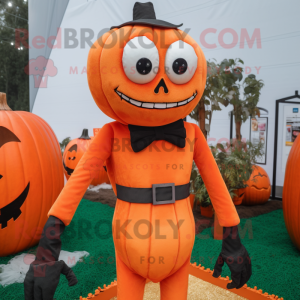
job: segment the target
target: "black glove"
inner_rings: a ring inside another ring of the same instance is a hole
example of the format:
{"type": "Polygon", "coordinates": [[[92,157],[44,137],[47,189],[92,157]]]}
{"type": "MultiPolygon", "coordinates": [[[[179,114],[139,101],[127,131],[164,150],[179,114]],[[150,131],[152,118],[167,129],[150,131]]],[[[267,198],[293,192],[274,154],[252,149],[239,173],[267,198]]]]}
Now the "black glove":
{"type": "Polygon", "coordinates": [[[223,227],[223,238],[222,249],[214,268],[213,277],[217,278],[221,275],[222,269],[224,262],[226,262],[231,272],[232,282],[227,285],[227,288],[230,289],[236,288],[237,289],[241,288],[250,278],[252,274],[252,270],[250,257],[246,249],[242,244],[238,233],[238,229],[237,225],[232,227],[223,227]]]}
{"type": "Polygon", "coordinates": [[[61,249],[61,244],[60,235],[64,232],[65,226],[63,222],[54,216],[50,216],[45,225],[43,231],[43,233],[38,246],[35,261],[31,263],[29,270],[26,275],[24,283],[24,288],[25,300],[52,300],[59,282],[60,274],[64,274],[69,282],[69,286],[73,286],[78,282],[76,277],[72,270],[62,261],[58,261],[59,254],[61,249]]]}

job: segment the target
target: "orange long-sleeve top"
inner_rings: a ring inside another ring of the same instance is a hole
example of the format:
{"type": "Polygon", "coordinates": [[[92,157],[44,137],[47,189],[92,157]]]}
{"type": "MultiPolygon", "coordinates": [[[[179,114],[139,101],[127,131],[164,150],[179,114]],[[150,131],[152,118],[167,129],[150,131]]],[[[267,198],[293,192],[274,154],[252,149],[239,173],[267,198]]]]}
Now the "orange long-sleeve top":
{"type": "Polygon", "coordinates": [[[240,221],[238,214],[227,189],[211,151],[199,127],[194,124],[184,122],[187,134],[187,140],[186,147],[181,151],[175,146],[164,141],[154,141],[152,149],[150,146],[138,153],[134,153],[130,145],[130,134],[128,126],[115,122],[104,125],[94,139],[86,153],[82,157],[75,170],[54,204],[48,214],[55,216],[61,220],[67,225],[70,223],[81,200],[86,190],[97,173],[106,160],[109,176],[115,192],[115,183],[130,187],[142,187],[147,188],[152,187],[152,184],[173,182],[177,185],[184,184],[189,182],[192,165],[192,161],[194,160],[202,177],[219,220],[221,226],[228,227],[237,225],[240,221]],[[152,150],[158,149],[158,153],[152,150]],[[174,170],[174,165],[178,166],[174,170]],[[173,169],[169,166],[173,165],[173,169]]]}

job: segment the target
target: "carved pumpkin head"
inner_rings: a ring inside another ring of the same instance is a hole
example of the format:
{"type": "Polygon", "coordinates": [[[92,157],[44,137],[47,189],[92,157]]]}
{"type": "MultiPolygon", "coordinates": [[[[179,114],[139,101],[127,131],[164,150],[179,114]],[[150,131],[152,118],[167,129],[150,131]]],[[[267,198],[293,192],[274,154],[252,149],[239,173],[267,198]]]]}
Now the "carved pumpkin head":
{"type": "Polygon", "coordinates": [[[270,197],[271,191],[270,180],[266,171],[261,167],[257,165],[253,167],[253,171],[251,175],[249,180],[245,183],[249,186],[245,188],[245,195],[243,201],[243,205],[252,205],[263,204],[267,202],[270,197]]]}
{"type": "Polygon", "coordinates": [[[235,195],[233,198],[232,198],[235,205],[239,205],[243,203],[242,202],[244,198],[245,192],[245,188],[241,188],[233,191],[235,195]]]}
{"type": "Polygon", "coordinates": [[[147,126],[158,126],[168,124],[185,117],[194,109],[201,97],[206,84],[206,61],[203,53],[198,44],[186,33],[176,28],[162,28],[136,24],[113,29],[103,35],[91,48],[88,59],[88,81],[91,92],[96,103],[103,112],[110,117],[124,124],[129,124],[147,126]]]}
{"type": "Polygon", "coordinates": [[[38,242],[42,229],[47,221],[47,214],[52,205],[63,188],[63,169],[61,165],[61,157],[59,144],[54,133],[48,124],[38,116],[30,113],[21,111],[17,112],[11,111],[6,103],[6,98],[5,94],[0,93],[0,204],[0,256],[4,256],[18,252],[32,246],[38,242]]]}
{"type": "MultiPolygon", "coordinates": [[[[80,137],[69,142],[64,151],[63,157],[63,161],[64,171],[66,178],[69,179],[76,167],[82,157],[87,150],[91,143],[93,138],[94,137],[90,138],[88,134],[88,129],[83,129],[82,135],[80,137]]],[[[106,165],[104,164],[103,168],[99,168],[95,177],[91,183],[93,185],[98,185],[102,183],[110,183],[106,170],[106,165]]]]}

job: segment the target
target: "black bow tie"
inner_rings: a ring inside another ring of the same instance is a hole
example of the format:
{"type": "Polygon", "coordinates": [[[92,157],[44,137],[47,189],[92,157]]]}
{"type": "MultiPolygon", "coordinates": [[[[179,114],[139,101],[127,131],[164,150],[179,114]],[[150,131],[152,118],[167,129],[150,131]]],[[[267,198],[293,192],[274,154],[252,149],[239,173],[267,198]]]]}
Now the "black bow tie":
{"type": "Polygon", "coordinates": [[[131,145],[134,152],[138,152],[144,149],[148,146],[154,141],[160,140],[164,140],[169,142],[181,148],[185,147],[186,130],[182,118],[176,122],[161,126],[153,127],[148,127],[132,125],[127,125],[130,131],[131,141],[131,145]]]}

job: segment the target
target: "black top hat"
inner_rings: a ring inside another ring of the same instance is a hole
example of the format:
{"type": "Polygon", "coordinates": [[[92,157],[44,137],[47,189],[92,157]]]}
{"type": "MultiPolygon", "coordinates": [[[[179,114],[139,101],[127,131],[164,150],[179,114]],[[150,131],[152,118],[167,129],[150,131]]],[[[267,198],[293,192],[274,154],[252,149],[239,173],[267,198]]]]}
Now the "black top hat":
{"type": "Polygon", "coordinates": [[[131,21],[126,22],[118,26],[113,26],[109,29],[124,27],[123,26],[136,24],[149,25],[160,27],[169,28],[176,28],[182,26],[183,24],[176,25],[165,21],[156,19],[153,3],[151,2],[143,3],[137,2],[134,4],[133,13],[133,20],[131,21]]]}

